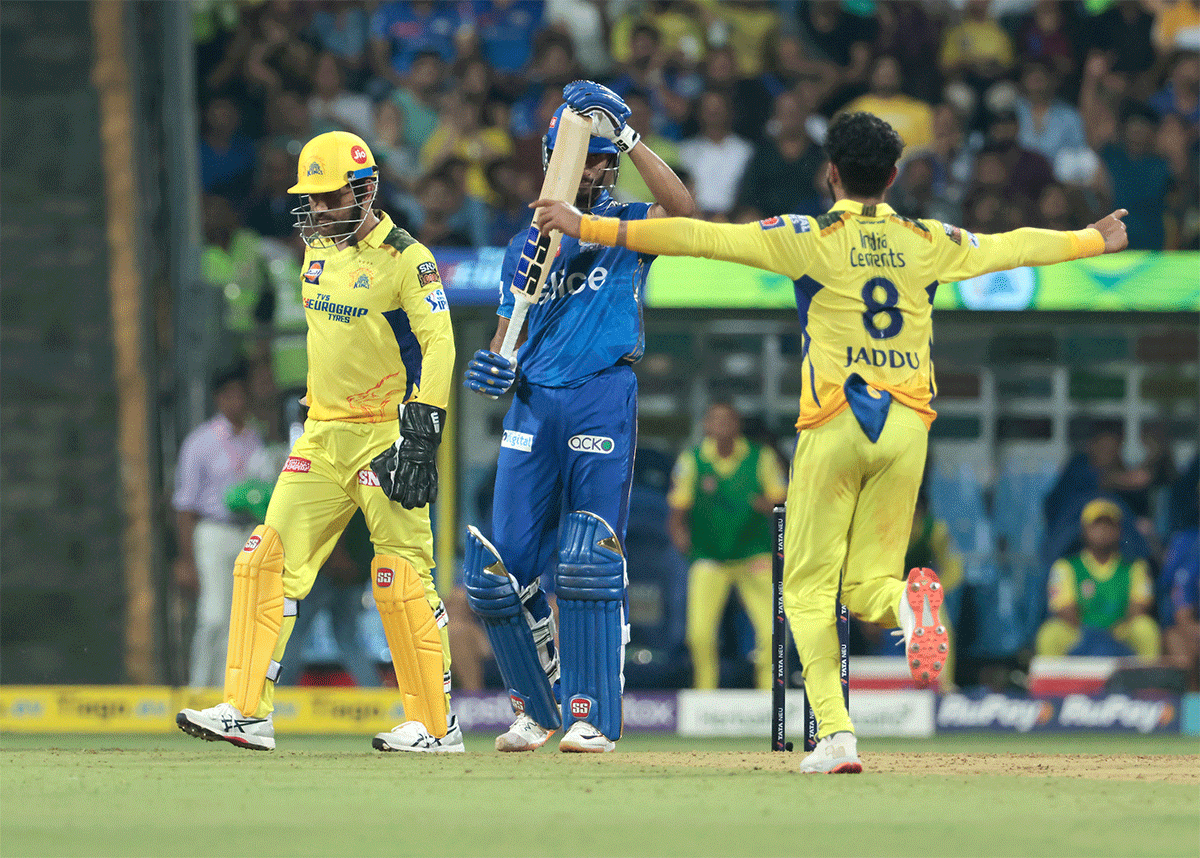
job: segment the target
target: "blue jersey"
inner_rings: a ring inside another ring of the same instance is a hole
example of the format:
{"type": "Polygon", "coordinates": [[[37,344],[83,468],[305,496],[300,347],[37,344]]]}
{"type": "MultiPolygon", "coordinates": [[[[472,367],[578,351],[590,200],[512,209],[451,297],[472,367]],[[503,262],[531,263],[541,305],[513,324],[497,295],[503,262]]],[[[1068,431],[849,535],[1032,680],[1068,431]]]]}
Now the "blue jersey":
{"type": "MultiPolygon", "coordinates": [[[[652,255],[587,243],[564,235],[557,256],[552,265],[538,304],[530,308],[527,317],[527,338],[516,357],[527,382],[544,387],[571,387],[617,364],[631,364],[641,358],[644,347],[641,303],[652,255]]],[[[509,244],[502,271],[500,315],[510,319],[515,299],[510,287],[527,235],[521,232],[509,244]]],[[[604,193],[591,213],[626,220],[644,220],[651,204],[639,202],[620,204],[604,193]]]]}

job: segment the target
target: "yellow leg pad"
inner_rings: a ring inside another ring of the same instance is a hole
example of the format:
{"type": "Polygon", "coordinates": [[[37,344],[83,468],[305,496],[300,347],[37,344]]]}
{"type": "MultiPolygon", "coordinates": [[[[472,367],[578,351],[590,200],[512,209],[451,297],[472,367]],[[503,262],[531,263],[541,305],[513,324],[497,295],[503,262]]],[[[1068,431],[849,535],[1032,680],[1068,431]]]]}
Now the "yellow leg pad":
{"type": "Polygon", "coordinates": [[[284,550],[278,533],[269,526],[261,525],[256,528],[235,562],[233,592],[224,697],[246,715],[256,713],[283,621],[285,599],[283,586],[284,550]]]}
{"type": "Polygon", "coordinates": [[[447,707],[444,683],[442,637],[433,612],[425,596],[425,588],[419,575],[410,563],[396,555],[377,555],[372,562],[373,592],[395,669],[398,685],[402,693],[406,720],[420,721],[433,736],[440,738],[446,734],[447,707]]]}

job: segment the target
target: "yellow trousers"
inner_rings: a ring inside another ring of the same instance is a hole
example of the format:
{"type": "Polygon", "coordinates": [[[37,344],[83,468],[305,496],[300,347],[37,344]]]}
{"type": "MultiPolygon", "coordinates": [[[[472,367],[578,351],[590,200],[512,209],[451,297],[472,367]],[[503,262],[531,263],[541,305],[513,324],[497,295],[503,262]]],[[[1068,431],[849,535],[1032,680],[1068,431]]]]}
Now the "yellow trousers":
{"type": "MultiPolygon", "coordinates": [[[[1143,614],[1135,616],[1108,629],[1108,634],[1115,640],[1129,647],[1137,656],[1147,659],[1158,659],[1162,651],[1161,634],[1157,623],[1149,616],[1143,614]]],[[[1051,617],[1045,621],[1038,631],[1035,641],[1035,650],[1038,655],[1063,656],[1070,652],[1079,642],[1081,635],[1080,628],[1056,617],[1051,617]]]]}
{"type": "MultiPolygon", "coordinates": [[[[421,577],[429,607],[436,612],[442,603],[433,581],[433,541],[428,507],[408,510],[385,496],[370,469],[370,460],[395,442],[398,431],[397,422],[361,423],[308,420],[272,493],[265,522],[279,533],[284,551],[283,587],[286,598],[301,600],[310,592],[316,576],[357,507],[362,508],[376,554],[396,555],[408,561],[421,577]]],[[[289,616],[285,621],[272,659],[281,662],[295,619],[289,616]]],[[[257,714],[260,718],[273,709],[274,683],[267,680],[257,714]]],[[[450,671],[450,650],[445,626],[441,628],[444,671],[450,671]]]]}
{"type": "Polygon", "coordinates": [[[849,408],[817,428],[801,430],[792,464],[787,500],[784,569],[785,609],[801,660],[807,693],[818,722],[818,738],[853,728],[841,691],[839,647],[834,607],[841,578],[842,600],[855,617],[890,628],[900,625],[897,613],[904,588],[903,565],[925,462],[928,432],[918,413],[893,401],[886,423],[876,444],[867,439],[849,408]]]}
{"type": "Polygon", "coordinates": [[[718,687],[719,674],[718,643],[719,624],[731,590],[736,588],[755,632],[755,647],[756,687],[763,689],[771,688],[772,668],[770,655],[772,610],[771,601],[771,558],[768,553],[739,560],[723,561],[699,559],[690,566],[687,595],[687,641],[692,657],[694,672],[693,686],[698,689],[713,689],[718,687]]]}

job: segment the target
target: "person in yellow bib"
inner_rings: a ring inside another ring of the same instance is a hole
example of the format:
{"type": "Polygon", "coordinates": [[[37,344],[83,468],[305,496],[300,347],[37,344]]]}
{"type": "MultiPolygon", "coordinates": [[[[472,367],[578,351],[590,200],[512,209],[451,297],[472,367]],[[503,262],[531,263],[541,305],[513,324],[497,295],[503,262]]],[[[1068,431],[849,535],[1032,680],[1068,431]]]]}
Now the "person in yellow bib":
{"type": "Polygon", "coordinates": [[[450,656],[444,608],[433,583],[433,543],[428,505],[437,498],[436,454],[446,417],[455,352],[447,301],[433,255],[381,211],[372,208],[379,182],[375,160],[366,143],[354,134],[335,130],[312,138],[300,152],[297,182],[288,192],[301,195],[296,224],[307,246],[301,278],[307,333],[307,419],[269,499],[264,524],[255,529],[236,560],[223,702],[203,710],[183,709],[176,722],[189,735],[259,750],[274,749],[273,700],[285,649],[296,621],[297,608],[357,508],[363,511],[375,552],[371,567],[372,586],[402,696],[406,722],[373,737],[373,747],[382,751],[462,752],[463,739],[449,701],[450,656]]]}
{"type": "Polygon", "coordinates": [[[936,415],[931,403],[937,389],[930,358],[934,293],[940,284],[1023,265],[1042,265],[1124,249],[1127,239],[1120,209],[1084,230],[1069,232],[1024,228],[997,235],[976,235],[946,223],[900,218],[884,201],[904,145],[888,123],[867,112],[843,113],[830,124],[825,144],[830,163],[826,178],[835,202],[828,213],[816,217],[786,214],[747,224],[715,224],[684,217],[632,222],[588,215],[558,201],[536,200],[535,224],[590,242],[662,255],[686,255],[743,263],[782,275],[794,281],[802,344],[798,437],[788,489],[784,571],[785,610],[799,651],[807,693],[818,721],[818,745],[801,763],[802,772],[861,772],[856,740],[841,690],[839,648],[834,607],[841,578],[843,602],[855,617],[904,631],[907,663],[919,684],[936,683],[948,652],[947,628],[937,620],[943,593],[935,572],[920,569],[901,577],[926,456],[928,429],[936,415]]]}
{"type": "Polygon", "coordinates": [[[1084,545],[1083,550],[1055,562],[1050,570],[1048,586],[1050,618],[1043,623],[1036,636],[1035,649],[1038,655],[1057,656],[1072,654],[1112,655],[1122,651],[1115,643],[1144,659],[1158,659],[1162,646],[1160,629],[1149,612],[1154,595],[1146,561],[1122,556],[1120,549],[1122,511],[1115,502],[1098,497],[1085,505],[1080,516],[1084,545]]]}
{"type": "Polygon", "coordinates": [[[786,484],[775,453],[749,441],[742,433],[740,415],[732,405],[720,402],[710,405],[704,420],[704,437],[699,445],[681,454],[674,468],[668,502],[670,506],[669,532],[677,549],[692,561],[688,575],[687,606],[687,641],[693,661],[693,686],[698,689],[715,689],[719,686],[718,627],[732,588],[737,590],[755,634],[756,688],[770,689],[772,674],[770,651],[772,609],[771,600],[771,509],[786,498],[786,484]]]}

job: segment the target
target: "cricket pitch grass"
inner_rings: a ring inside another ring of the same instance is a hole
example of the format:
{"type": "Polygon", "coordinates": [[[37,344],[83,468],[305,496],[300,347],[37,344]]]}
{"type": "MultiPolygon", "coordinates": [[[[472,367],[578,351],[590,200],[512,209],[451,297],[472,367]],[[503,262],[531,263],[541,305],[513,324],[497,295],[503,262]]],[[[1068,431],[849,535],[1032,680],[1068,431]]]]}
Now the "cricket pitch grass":
{"type": "Polygon", "coordinates": [[[960,735],[923,740],[861,740],[862,776],[799,775],[800,753],[769,753],[762,740],[698,740],[669,736],[629,735],[609,755],[566,755],[556,752],[556,738],[535,754],[496,754],[489,735],[469,735],[466,754],[436,755],[373,752],[369,737],[277,735],[279,750],[256,753],[179,734],[150,736],[0,735],[0,856],[23,856],[566,856],[921,856],[1195,856],[1200,854],[1200,742],[1194,737],[960,735]]]}

